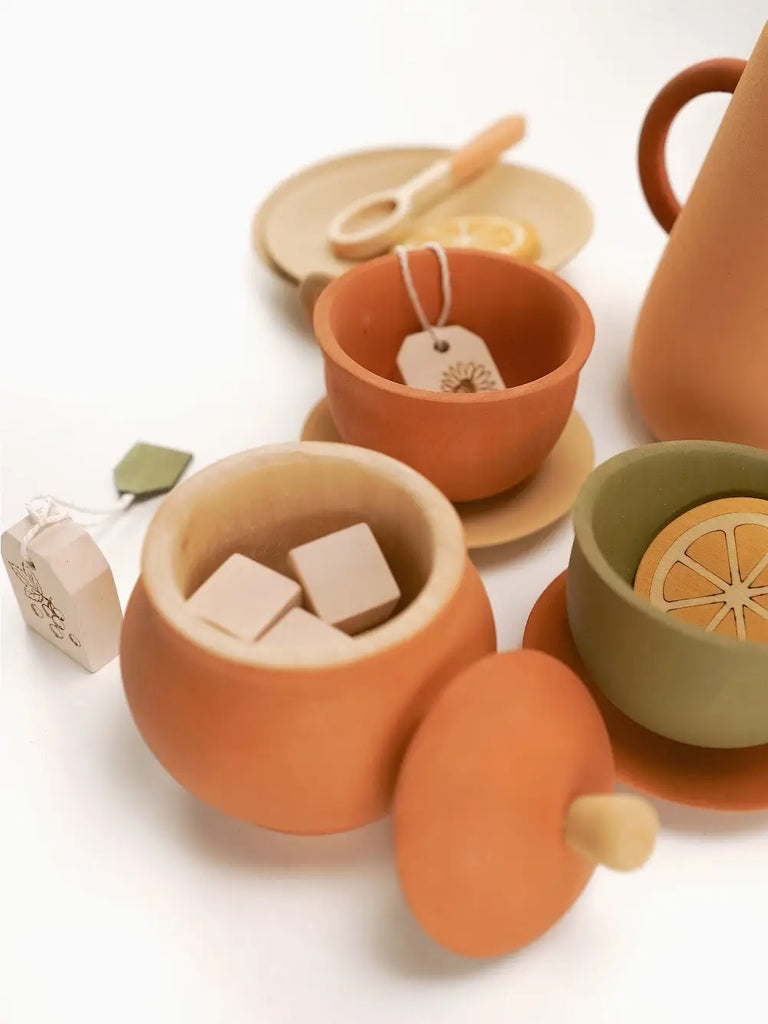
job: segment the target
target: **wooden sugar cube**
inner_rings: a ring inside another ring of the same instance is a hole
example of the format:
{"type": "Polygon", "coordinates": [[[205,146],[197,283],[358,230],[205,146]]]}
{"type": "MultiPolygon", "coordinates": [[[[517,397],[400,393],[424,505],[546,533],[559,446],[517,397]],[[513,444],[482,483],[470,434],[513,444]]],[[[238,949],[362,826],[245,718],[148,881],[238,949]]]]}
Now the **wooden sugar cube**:
{"type": "Polygon", "coordinates": [[[261,637],[259,643],[278,644],[282,646],[326,652],[337,650],[341,653],[352,648],[354,641],[344,632],[327,623],[309,611],[298,607],[292,609],[261,637]]]}
{"type": "Polygon", "coordinates": [[[210,624],[238,638],[251,642],[259,637],[290,609],[302,603],[301,587],[293,580],[237,552],[230,556],[189,598],[187,604],[191,611],[210,624]]]}
{"type": "Polygon", "coordinates": [[[380,624],[389,617],[400,597],[400,590],[369,526],[363,522],[293,549],[288,556],[289,566],[302,584],[309,607],[324,621],[349,634],[356,634],[380,624]]]}
{"type": "Polygon", "coordinates": [[[99,547],[87,531],[68,518],[44,527],[30,542],[26,561],[21,558],[21,542],[34,523],[28,516],[4,532],[0,541],[0,551],[24,620],[32,629],[91,672],[95,672],[117,656],[122,619],[122,612],[111,569],[99,547]]]}

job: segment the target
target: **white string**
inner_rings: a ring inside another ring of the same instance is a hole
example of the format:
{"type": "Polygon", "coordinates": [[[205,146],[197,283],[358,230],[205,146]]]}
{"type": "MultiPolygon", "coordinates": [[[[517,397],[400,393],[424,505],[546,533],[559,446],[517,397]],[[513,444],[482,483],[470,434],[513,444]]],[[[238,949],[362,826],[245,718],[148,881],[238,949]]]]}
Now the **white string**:
{"type": "Polygon", "coordinates": [[[425,314],[414,285],[408,260],[408,251],[403,245],[396,246],[394,251],[398,259],[405,287],[415,313],[423,330],[429,333],[436,346],[441,342],[433,328],[445,326],[451,309],[452,296],[450,270],[446,254],[442,246],[435,242],[427,242],[424,247],[430,249],[434,252],[440,266],[442,299],[442,309],[435,325],[430,324],[425,314]]]}
{"type": "MultiPolygon", "coordinates": [[[[134,502],[135,495],[126,492],[114,505],[104,508],[95,508],[77,505],[49,495],[38,495],[29,500],[26,505],[26,511],[33,524],[23,537],[20,546],[21,561],[29,561],[29,546],[42,530],[49,526],[67,519],[77,520],[72,516],[72,512],[103,518],[113,516],[127,509],[134,502]]],[[[80,526],[94,525],[79,521],[80,526]]]]}
{"type": "Polygon", "coordinates": [[[33,501],[40,500],[50,500],[60,507],[79,513],[87,515],[91,515],[99,517],[110,516],[122,511],[129,507],[135,499],[134,493],[124,493],[118,501],[109,506],[103,507],[95,507],[81,506],[56,497],[42,496],[32,499],[33,501]]]}
{"type": "Polygon", "coordinates": [[[25,533],[20,545],[20,551],[22,562],[28,561],[28,549],[29,545],[42,529],[70,517],[68,513],[62,509],[57,507],[53,497],[41,497],[32,498],[26,505],[27,514],[33,521],[33,526],[25,533]]]}

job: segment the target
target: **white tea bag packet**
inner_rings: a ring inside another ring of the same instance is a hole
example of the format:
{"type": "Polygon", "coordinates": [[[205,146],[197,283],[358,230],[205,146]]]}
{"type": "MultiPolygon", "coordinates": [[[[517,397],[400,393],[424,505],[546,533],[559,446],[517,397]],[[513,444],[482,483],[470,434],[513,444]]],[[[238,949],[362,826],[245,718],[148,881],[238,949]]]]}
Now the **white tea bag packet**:
{"type": "Polygon", "coordinates": [[[35,522],[28,516],[4,532],[0,541],[0,551],[23,618],[30,627],[60,650],[93,673],[117,656],[122,619],[122,612],[111,569],[99,547],[87,531],[68,518],[51,524],[35,535],[24,553],[23,542],[35,522]]]}
{"type": "Polygon", "coordinates": [[[0,553],[24,621],[41,636],[90,671],[94,672],[118,656],[122,612],[112,572],[106,558],[88,531],[73,519],[71,513],[81,513],[105,523],[128,509],[133,502],[168,492],[183,474],[192,457],[190,453],[137,442],[114,469],[114,481],[121,499],[112,507],[99,509],[86,508],[48,496],[37,496],[27,503],[28,516],[5,531],[0,539],[0,553]]]}
{"type": "Polygon", "coordinates": [[[407,335],[397,355],[397,365],[404,382],[409,386],[426,390],[459,393],[473,393],[504,389],[505,385],[498,369],[483,339],[465,328],[455,324],[407,335]]]}
{"type": "Polygon", "coordinates": [[[485,342],[481,337],[462,326],[446,324],[451,307],[451,281],[447,255],[438,243],[428,243],[425,247],[433,250],[440,266],[442,295],[442,310],[435,325],[429,324],[413,283],[406,249],[399,245],[395,250],[400,266],[404,285],[422,330],[406,336],[396,357],[396,363],[405,385],[424,390],[469,394],[504,389],[505,384],[485,342]]]}

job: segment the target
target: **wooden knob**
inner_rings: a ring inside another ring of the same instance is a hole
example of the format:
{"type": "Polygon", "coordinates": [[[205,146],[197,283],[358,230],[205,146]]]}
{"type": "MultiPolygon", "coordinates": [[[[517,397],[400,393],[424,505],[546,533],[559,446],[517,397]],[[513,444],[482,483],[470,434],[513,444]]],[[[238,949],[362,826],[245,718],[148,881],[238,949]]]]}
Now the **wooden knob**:
{"type": "Polygon", "coordinates": [[[640,797],[628,794],[592,794],[579,797],[571,803],[565,820],[565,839],[571,848],[593,862],[621,871],[637,869],[646,862],[654,848],[659,825],[657,813],[649,802],[640,797]]]}

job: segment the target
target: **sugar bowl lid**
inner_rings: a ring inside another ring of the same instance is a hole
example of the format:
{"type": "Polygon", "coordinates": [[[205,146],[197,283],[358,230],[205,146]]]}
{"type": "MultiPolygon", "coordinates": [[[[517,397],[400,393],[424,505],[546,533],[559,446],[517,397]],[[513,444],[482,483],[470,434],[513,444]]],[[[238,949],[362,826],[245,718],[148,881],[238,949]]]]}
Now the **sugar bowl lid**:
{"type": "Polygon", "coordinates": [[[465,956],[486,957],[508,953],[528,943],[552,926],[578,898],[598,862],[622,871],[641,866],[653,850],[658,824],[655,809],[640,797],[612,793],[614,768],[609,738],[599,711],[585,686],[569,668],[550,656],[536,651],[518,650],[487,656],[460,673],[439,696],[413,738],[400,769],[393,810],[398,873],[405,898],[423,929],[442,946],[465,956]]]}

